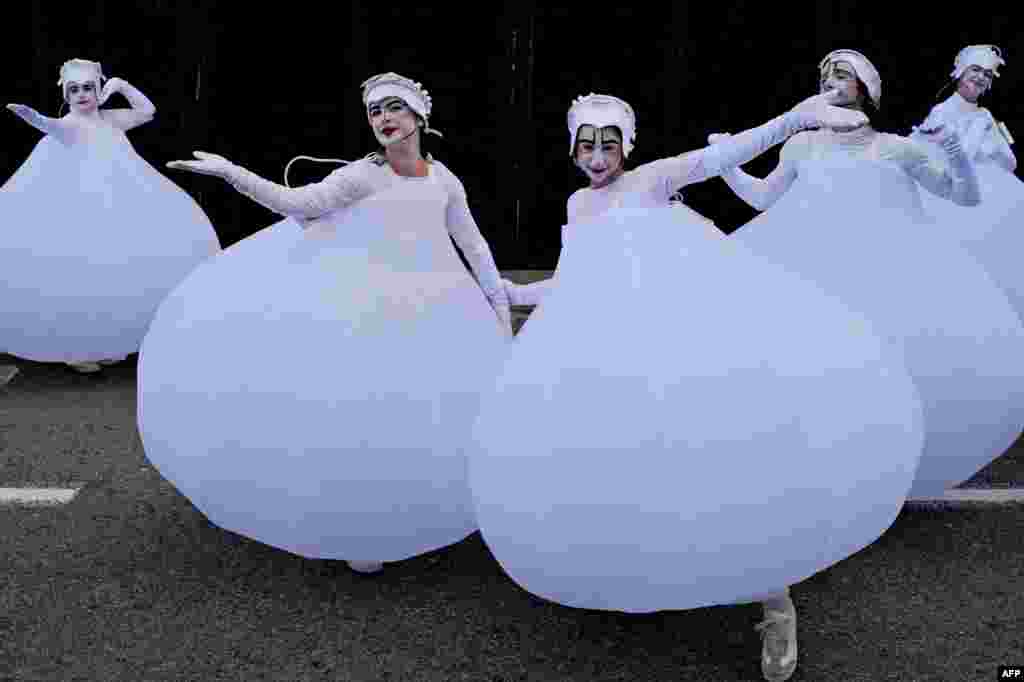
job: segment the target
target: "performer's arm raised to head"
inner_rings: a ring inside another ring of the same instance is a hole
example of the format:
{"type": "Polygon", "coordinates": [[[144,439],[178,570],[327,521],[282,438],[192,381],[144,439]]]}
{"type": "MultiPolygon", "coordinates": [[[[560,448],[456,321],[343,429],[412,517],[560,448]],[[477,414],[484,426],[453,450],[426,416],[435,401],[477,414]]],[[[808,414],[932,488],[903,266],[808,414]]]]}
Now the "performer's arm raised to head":
{"type": "Polygon", "coordinates": [[[155,117],[156,106],[139,90],[121,78],[114,77],[108,80],[104,85],[99,97],[99,104],[102,105],[115,92],[122,94],[129,103],[132,108],[109,109],[102,112],[103,118],[116,127],[126,131],[147,123],[155,117]]]}

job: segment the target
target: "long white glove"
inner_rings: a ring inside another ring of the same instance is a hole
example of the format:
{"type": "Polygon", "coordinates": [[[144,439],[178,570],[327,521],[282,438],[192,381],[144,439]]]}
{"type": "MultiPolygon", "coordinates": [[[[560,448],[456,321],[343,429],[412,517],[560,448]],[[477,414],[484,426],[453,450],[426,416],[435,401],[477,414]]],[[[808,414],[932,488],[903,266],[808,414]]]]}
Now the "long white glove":
{"type": "Polygon", "coordinates": [[[44,116],[34,109],[26,105],[18,104],[7,104],[7,109],[11,111],[25,122],[47,135],[51,135],[65,142],[67,141],[69,132],[65,125],[61,122],[61,119],[44,116]]]}
{"type": "Polygon", "coordinates": [[[103,112],[104,119],[116,127],[127,131],[151,121],[155,117],[156,107],[142,92],[121,78],[114,77],[107,81],[99,94],[98,103],[101,105],[107,101],[112,94],[119,92],[127,99],[131,107],[130,109],[110,109],[103,112]]]}
{"type": "Polygon", "coordinates": [[[919,128],[918,132],[927,139],[940,145],[945,153],[947,161],[945,169],[931,164],[926,151],[914,156],[905,166],[907,172],[926,189],[936,195],[963,206],[975,206],[981,203],[981,191],[973,164],[964,151],[958,133],[951,127],[940,126],[930,129],[919,128]]]}
{"type": "MultiPolygon", "coordinates": [[[[750,175],[738,167],[726,169],[720,174],[722,178],[738,197],[757,210],[764,211],[771,207],[789,188],[796,176],[795,172],[785,160],[780,160],[779,164],[766,179],[760,179],[750,175]]],[[[709,144],[714,145],[730,137],[729,133],[709,135],[708,140],[709,144]]]]}
{"type": "Polygon", "coordinates": [[[110,96],[116,92],[122,94],[129,103],[133,110],[143,113],[147,113],[151,116],[155,114],[156,108],[152,101],[147,98],[142,92],[123,79],[117,77],[113,77],[106,81],[100,93],[97,104],[102,105],[108,100],[110,96]]]}
{"type": "Polygon", "coordinates": [[[469,208],[465,189],[459,178],[438,163],[445,176],[450,198],[446,215],[447,229],[468,262],[480,287],[496,314],[502,326],[509,334],[513,333],[509,299],[489,246],[481,233],[469,208]]]}
{"type": "Polygon", "coordinates": [[[698,174],[704,176],[689,180],[693,182],[720,175],[726,170],[743,164],[759,156],[767,150],[802,130],[817,128],[830,128],[843,131],[855,129],[868,124],[867,116],[861,112],[830,105],[837,95],[835,90],[807,98],[791,110],[761,126],[736,134],[714,145],[700,150],[703,172],[698,174]]]}
{"type": "Polygon", "coordinates": [[[298,219],[314,219],[373,194],[373,188],[361,174],[362,164],[351,164],[333,172],[320,182],[297,188],[289,188],[264,179],[218,155],[197,151],[193,153],[197,160],[169,162],[166,167],[219,177],[227,180],[236,190],[269,209],[281,215],[298,219]]]}

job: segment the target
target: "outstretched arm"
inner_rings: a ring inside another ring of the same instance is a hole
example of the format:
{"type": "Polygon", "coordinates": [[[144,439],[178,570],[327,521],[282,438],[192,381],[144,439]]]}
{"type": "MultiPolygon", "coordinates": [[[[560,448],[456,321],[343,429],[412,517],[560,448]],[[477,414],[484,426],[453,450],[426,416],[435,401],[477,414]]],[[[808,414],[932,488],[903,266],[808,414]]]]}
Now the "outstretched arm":
{"type": "Polygon", "coordinates": [[[942,164],[932,161],[926,150],[913,140],[906,140],[907,151],[902,164],[905,170],[927,190],[935,195],[963,206],[975,206],[981,203],[981,193],[974,167],[962,147],[959,136],[954,130],[945,131],[941,126],[934,129],[918,129],[923,135],[934,140],[945,151],[946,163],[942,164]]]}
{"type": "Polygon", "coordinates": [[[65,121],[61,119],[48,117],[41,114],[32,108],[25,105],[17,104],[8,104],[7,109],[11,111],[24,121],[45,134],[54,136],[63,142],[67,142],[70,137],[70,128],[65,121]]]}
{"type": "Polygon", "coordinates": [[[512,329],[508,295],[488,244],[482,235],[470,211],[464,187],[457,177],[449,172],[449,202],[447,210],[447,229],[467,260],[480,287],[501,321],[511,334],[512,329]]]}
{"type": "Polygon", "coordinates": [[[835,107],[829,103],[835,98],[835,90],[807,99],[792,110],[758,127],[732,136],[714,145],[678,156],[653,162],[640,167],[641,172],[653,172],[658,179],[658,191],[667,200],[679,188],[720,175],[725,171],[750,161],[801,130],[824,127],[840,130],[851,130],[867,124],[868,120],[862,112],[835,107]]]}
{"type": "Polygon", "coordinates": [[[116,77],[108,80],[105,84],[98,99],[100,106],[115,92],[119,92],[126,98],[130,105],[130,109],[111,109],[102,111],[103,118],[116,127],[126,131],[144,124],[152,120],[156,111],[155,105],[139,90],[122,79],[116,77]]]}
{"type": "MultiPolygon", "coordinates": [[[[797,177],[795,166],[785,158],[785,147],[779,163],[773,171],[764,179],[759,179],[746,173],[738,167],[724,170],[720,175],[736,195],[757,210],[764,211],[771,207],[789,188],[797,177]]],[[[709,143],[714,145],[729,135],[709,135],[709,143]]]]}
{"type": "Polygon", "coordinates": [[[167,167],[223,178],[228,181],[236,190],[269,209],[281,215],[298,219],[315,219],[373,194],[372,186],[363,173],[364,164],[355,163],[334,171],[320,182],[297,188],[289,188],[269,181],[217,155],[198,151],[193,153],[197,160],[168,162],[167,167]]]}

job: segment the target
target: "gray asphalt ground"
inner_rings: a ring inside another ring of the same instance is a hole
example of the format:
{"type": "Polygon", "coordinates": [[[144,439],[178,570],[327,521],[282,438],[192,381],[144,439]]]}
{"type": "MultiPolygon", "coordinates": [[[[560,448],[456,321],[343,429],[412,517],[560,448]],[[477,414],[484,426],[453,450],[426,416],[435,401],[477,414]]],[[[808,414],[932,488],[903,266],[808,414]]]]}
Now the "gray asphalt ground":
{"type": "MultiPolygon", "coordinates": [[[[637,616],[572,609],[544,602],[521,589],[504,574],[477,534],[452,547],[391,565],[375,576],[355,575],[343,562],[306,560],[213,527],[148,464],[136,430],[135,357],[93,376],[78,375],[60,365],[34,363],[0,356],[0,364],[16,363],[22,371],[0,393],[0,487],[84,486],[72,503],[50,508],[0,507],[0,681],[173,680],[548,681],[759,680],[760,639],[753,628],[762,613],[754,604],[637,616]]],[[[800,666],[793,680],[847,681],[995,680],[997,664],[1024,664],[1024,505],[951,507],[906,507],[892,528],[871,547],[792,588],[799,615],[800,666]]],[[[972,480],[971,486],[1024,487],[1024,444],[1019,444],[972,480]]]]}

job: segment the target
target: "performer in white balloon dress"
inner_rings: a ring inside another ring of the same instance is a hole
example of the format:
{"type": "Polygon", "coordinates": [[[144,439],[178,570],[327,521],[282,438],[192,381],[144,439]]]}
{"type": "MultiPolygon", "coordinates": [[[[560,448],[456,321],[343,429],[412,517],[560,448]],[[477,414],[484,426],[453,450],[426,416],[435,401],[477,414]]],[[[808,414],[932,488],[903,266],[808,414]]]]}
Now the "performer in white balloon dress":
{"type": "MultiPolygon", "coordinates": [[[[971,255],[941,233],[923,212],[918,185],[937,197],[962,206],[979,207],[981,194],[973,165],[954,125],[918,131],[943,151],[939,158],[930,158],[928,144],[865,127],[853,132],[817,131],[795,134],[781,149],[779,166],[763,181],[734,168],[722,176],[744,201],[765,213],[733,233],[730,238],[812,280],[869,318],[905,351],[907,365],[921,393],[925,411],[926,445],[910,496],[933,497],[968,478],[1006,450],[1019,437],[1024,421],[1024,329],[1007,296],[971,255]]],[[[821,89],[839,93],[838,105],[869,112],[881,105],[881,77],[863,53],[837,49],[820,62],[821,89]]]]}
{"type": "Polygon", "coordinates": [[[570,196],[556,276],[539,286],[511,287],[514,302],[543,300],[519,334],[493,390],[486,394],[475,429],[479,449],[470,460],[470,477],[482,536],[507,573],[528,591],[568,606],[638,612],[756,601],[764,606],[762,670],[767,680],[788,680],[797,665],[796,612],[787,588],[872,543],[897,518],[924,444],[919,399],[898,353],[873,332],[865,320],[805,282],[729,240],[705,218],[672,205],[675,191],[750,159],[804,128],[831,125],[851,127],[867,122],[860,113],[827,106],[833,95],[814,96],[791,112],[718,145],[623,170],[635,138],[635,115],[627,103],[612,96],[592,95],[576,100],[568,114],[570,153],[591,184],[570,196]],[[616,311],[614,324],[602,323],[608,306],[616,311]]]}
{"type": "Polygon", "coordinates": [[[6,227],[0,253],[0,352],[40,362],[65,362],[81,372],[94,372],[137,351],[158,304],[195,266],[219,250],[219,242],[209,219],[192,198],[138,155],[124,133],[154,119],[155,105],[135,87],[120,78],[105,79],[99,63],[75,58],[62,65],[58,84],[71,111],[61,118],[50,118],[22,104],[8,104],[8,109],[45,134],[26,161],[0,189],[0,218],[6,227]],[[131,109],[99,109],[115,92],[125,96],[131,109]]]}
{"type": "Polygon", "coordinates": [[[431,98],[420,84],[388,72],[362,84],[367,122],[383,151],[333,171],[324,181],[293,189],[278,185],[216,155],[196,152],[197,161],[174,161],[168,166],[221,177],[246,196],[305,227],[299,240],[289,225],[231,254],[230,250],[196,271],[162,305],[144,342],[139,369],[139,425],[148,459],[216,525],[302,556],[347,560],[353,569],[364,572],[463,540],[477,528],[466,472],[466,450],[483,386],[492,380],[511,335],[509,306],[493,257],[472,216],[462,182],[438,160],[421,155],[421,134],[430,131],[431,98]],[[452,237],[474,270],[469,274],[452,247],[452,237]]]}
{"type": "MultiPolygon", "coordinates": [[[[1006,292],[1018,313],[1024,316],[1024,269],[1020,264],[1020,255],[1024,250],[1024,185],[1014,174],[1017,162],[1011,147],[1013,139],[1004,123],[996,121],[991,112],[979,104],[980,99],[990,91],[1001,66],[1006,64],[998,48],[991,45],[970,45],[957,54],[951,75],[954,92],[934,108],[910,138],[928,140],[917,130],[944,127],[958,132],[965,154],[974,164],[984,202],[975,209],[963,208],[927,194],[922,197],[926,212],[933,216],[942,233],[956,240],[976,257],[1006,292]]],[[[935,145],[927,145],[934,155],[941,154],[941,148],[935,145]]]]}

